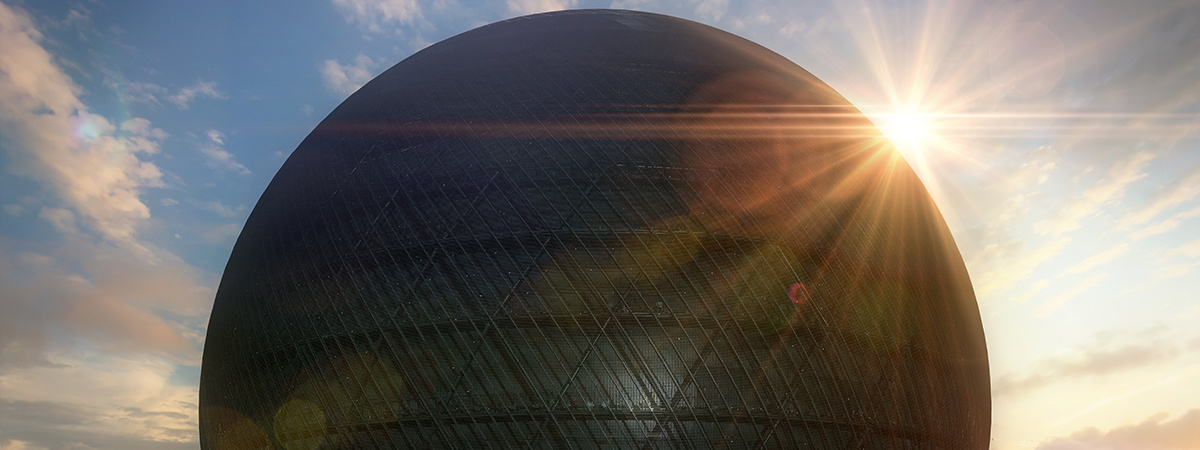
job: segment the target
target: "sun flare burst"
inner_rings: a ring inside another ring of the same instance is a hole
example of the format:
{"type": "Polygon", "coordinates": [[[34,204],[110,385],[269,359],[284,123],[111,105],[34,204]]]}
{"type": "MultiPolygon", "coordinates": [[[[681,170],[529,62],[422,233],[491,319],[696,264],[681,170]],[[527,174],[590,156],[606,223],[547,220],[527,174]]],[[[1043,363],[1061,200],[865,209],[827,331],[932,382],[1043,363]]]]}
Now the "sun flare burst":
{"type": "Polygon", "coordinates": [[[919,148],[924,141],[935,137],[931,115],[911,110],[900,110],[882,117],[881,130],[897,147],[914,147],[919,148]]]}

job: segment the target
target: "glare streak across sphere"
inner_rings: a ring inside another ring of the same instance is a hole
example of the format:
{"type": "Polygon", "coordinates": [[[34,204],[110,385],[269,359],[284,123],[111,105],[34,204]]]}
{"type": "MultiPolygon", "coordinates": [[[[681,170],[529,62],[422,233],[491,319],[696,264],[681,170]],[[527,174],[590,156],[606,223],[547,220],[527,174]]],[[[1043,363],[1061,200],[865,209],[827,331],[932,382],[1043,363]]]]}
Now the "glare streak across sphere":
{"type": "Polygon", "coordinates": [[[878,130],[843,98],[799,66],[756,44],[704,25],[660,15],[621,11],[570,11],[517,18],[471,30],[418,52],[374,79],[340,105],[301,143],[265,190],[235,246],[218,291],[205,347],[200,394],[201,446],[206,449],[463,448],[984,448],[988,442],[990,419],[989,377],[982,326],[967,272],[943,220],[917,177],[878,130]]]}

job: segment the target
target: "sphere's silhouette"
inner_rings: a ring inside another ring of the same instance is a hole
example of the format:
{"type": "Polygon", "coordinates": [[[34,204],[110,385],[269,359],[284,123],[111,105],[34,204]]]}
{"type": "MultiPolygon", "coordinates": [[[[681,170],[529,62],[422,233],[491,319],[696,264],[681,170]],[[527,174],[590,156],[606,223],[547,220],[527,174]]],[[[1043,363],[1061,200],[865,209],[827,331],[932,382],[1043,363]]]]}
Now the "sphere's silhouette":
{"type": "Polygon", "coordinates": [[[201,446],[207,449],[278,448],[981,448],[987,445],[990,423],[989,379],[982,326],[966,270],[943,220],[916,176],[874,126],[836,92],[790,61],[742,38],[696,23],[659,15],[620,11],[570,11],[517,18],[475,29],[422,50],[371,81],[331,113],[299,146],[264,192],[239,237],[221,282],[209,327],[201,378],[201,446]]]}

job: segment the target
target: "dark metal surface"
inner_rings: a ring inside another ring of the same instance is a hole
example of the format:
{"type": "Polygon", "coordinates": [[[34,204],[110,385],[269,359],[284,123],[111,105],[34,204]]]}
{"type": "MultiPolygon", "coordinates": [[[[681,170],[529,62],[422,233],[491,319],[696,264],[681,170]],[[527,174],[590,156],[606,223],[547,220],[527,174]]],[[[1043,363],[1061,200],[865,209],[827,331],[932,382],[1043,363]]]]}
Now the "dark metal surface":
{"type": "Polygon", "coordinates": [[[700,24],[658,15],[621,11],[572,11],[524,17],[482,27],[431,46],[391,68],[346,100],[307,137],[275,177],[244,226],[221,281],[206,340],[201,383],[201,446],[206,449],[287,448],[984,448],[990,432],[990,395],[984,335],[968,275],[944,222],[917,177],[869,121],[830,88],[789,61],[755,44],[700,24]]]}

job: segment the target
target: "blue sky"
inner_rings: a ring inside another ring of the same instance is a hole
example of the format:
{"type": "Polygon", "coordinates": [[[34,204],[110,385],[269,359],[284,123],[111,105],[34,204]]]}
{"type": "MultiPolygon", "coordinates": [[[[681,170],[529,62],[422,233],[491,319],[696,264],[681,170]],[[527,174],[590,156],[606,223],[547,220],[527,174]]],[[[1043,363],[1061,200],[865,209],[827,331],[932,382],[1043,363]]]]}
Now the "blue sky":
{"type": "Polygon", "coordinates": [[[308,2],[32,2],[3,0],[0,4],[0,272],[0,447],[7,449],[196,449],[197,383],[207,315],[232,243],[259,195],[291,151],[323,117],[358,86],[415,51],[468,29],[530,12],[583,7],[638,9],[685,17],[738,34],[783,54],[833,86],[884,128],[930,189],[954,233],[972,276],[987,333],[993,388],[993,448],[1149,448],[1200,447],[1200,287],[1200,1],[969,1],[736,2],[725,0],[515,0],[481,3],[452,0],[339,0],[308,2]]]}

